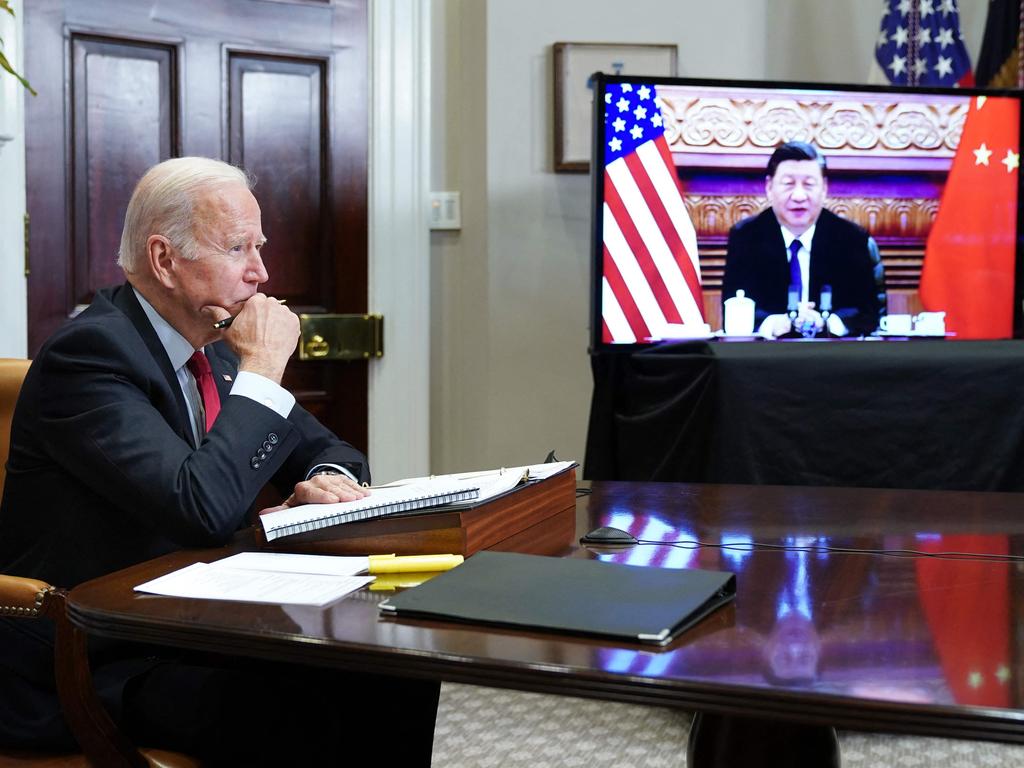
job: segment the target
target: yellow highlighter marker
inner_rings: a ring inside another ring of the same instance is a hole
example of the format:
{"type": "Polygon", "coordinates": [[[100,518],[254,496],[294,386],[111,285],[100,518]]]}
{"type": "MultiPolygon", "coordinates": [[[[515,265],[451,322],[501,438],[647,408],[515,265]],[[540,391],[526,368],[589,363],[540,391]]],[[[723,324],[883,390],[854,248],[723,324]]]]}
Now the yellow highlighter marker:
{"type": "Polygon", "coordinates": [[[383,591],[394,592],[400,589],[405,589],[415,587],[441,574],[439,571],[431,572],[381,574],[375,575],[374,580],[368,586],[369,590],[379,592],[383,591]]]}
{"type": "Polygon", "coordinates": [[[399,556],[389,554],[387,555],[370,555],[368,573],[375,574],[419,572],[430,572],[450,570],[463,562],[463,556],[450,554],[399,556]]]}

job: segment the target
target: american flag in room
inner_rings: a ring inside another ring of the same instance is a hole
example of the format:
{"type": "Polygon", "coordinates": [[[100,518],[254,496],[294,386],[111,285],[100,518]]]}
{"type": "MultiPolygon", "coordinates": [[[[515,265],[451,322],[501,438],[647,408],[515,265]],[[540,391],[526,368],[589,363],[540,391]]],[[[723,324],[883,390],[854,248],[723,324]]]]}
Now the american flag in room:
{"type": "Polygon", "coordinates": [[[890,82],[895,85],[956,87],[974,85],[974,80],[970,59],[960,31],[959,9],[955,0],[886,0],[883,6],[883,15],[875,48],[875,58],[890,82]]]}
{"type": "Polygon", "coordinates": [[[647,84],[607,83],[604,95],[604,201],[602,222],[603,270],[601,289],[602,338],[605,343],[635,343],[650,339],[701,333],[705,329],[696,233],[686,207],[668,144],[655,86],[647,84]]]}

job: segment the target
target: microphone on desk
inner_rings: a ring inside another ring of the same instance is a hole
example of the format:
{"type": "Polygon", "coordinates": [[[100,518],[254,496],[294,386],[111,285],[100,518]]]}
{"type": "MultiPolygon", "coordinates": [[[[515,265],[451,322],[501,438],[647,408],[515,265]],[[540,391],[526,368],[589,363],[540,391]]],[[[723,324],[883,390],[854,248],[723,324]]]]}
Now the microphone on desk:
{"type": "Polygon", "coordinates": [[[820,298],[820,313],[824,324],[821,335],[828,336],[832,335],[828,324],[828,320],[832,312],[832,290],[831,285],[823,285],[821,289],[820,298]]]}
{"type": "Polygon", "coordinates": [[[801,335],[797,327],[796,322],[799,312],[799,302],[801,291],[800,285],[796,284],[790,284],[788,291],[787,314],[791,322],[791,327],[789,332],[783,334],[778,338],[795,338],[801,335]]]}

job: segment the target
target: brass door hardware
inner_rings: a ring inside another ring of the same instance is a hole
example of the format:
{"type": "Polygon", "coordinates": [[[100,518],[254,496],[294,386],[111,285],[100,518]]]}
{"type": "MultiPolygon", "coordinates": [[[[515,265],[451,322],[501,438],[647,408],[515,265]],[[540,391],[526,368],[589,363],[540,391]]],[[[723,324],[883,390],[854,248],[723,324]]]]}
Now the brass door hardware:
{"type": "Polygon", "coordinates": [[[300,324],[299,360],[359,360],[383,357],[383,314],[299,314],[300,324]]]}

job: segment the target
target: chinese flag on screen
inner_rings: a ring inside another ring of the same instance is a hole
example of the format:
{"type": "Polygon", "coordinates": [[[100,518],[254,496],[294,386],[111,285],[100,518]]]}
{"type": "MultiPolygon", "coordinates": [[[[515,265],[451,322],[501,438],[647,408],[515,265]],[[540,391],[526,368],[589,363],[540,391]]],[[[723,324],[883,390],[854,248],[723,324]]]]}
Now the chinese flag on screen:
{"type": "Polygon", "coordinates": [[[1019,163],[1019,104],[1015,99],[979,96],[972,98],[970,109],[935,220],[928,236],[919,294],[926,310],[946,312],[946,327],[961,339],[1010,337],[1012,333],[1014,289],[1015,241],[1019,163]]]}

